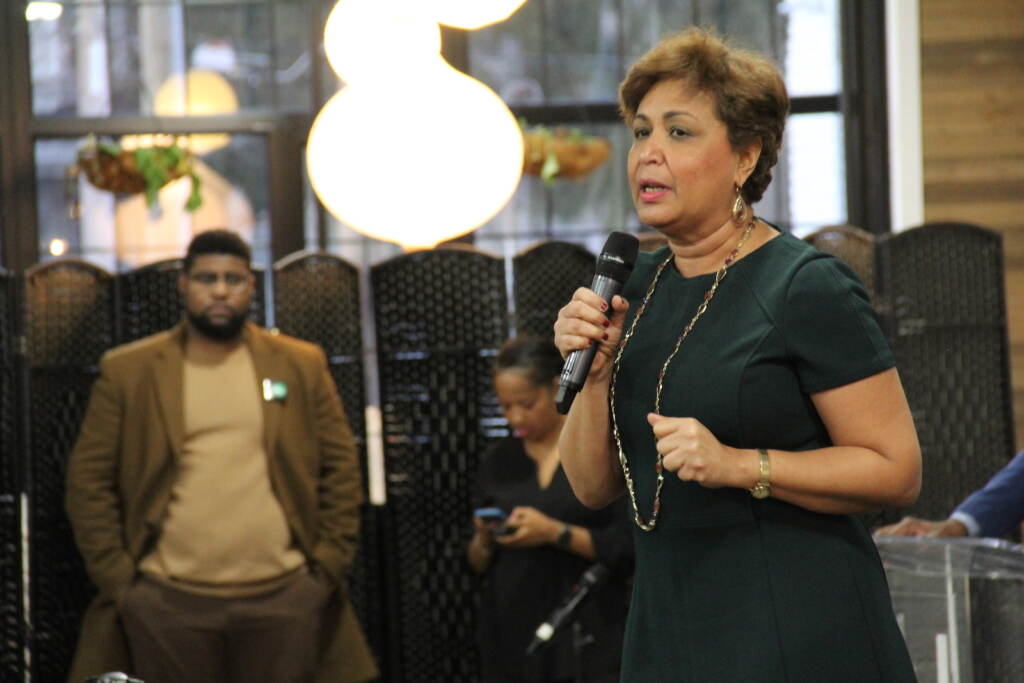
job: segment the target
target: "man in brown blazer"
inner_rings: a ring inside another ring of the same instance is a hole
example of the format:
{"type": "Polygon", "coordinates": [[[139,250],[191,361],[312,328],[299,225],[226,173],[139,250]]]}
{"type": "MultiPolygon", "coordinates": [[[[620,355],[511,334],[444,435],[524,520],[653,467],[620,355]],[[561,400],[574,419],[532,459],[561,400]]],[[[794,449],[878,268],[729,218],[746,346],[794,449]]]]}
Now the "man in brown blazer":
{"type": "Polygon", "coordinates": [[[179,284],[185,307],[185,319],[175,328],[109,351],[100,362],[101,370],[68,465],[66,508],[88,573],[100,591],[86,612],[69,682],[80,683],[87,676],[115,670],[127,671],[149,683],[353,682],[373,679],[378,674],[346,594],[346,574],[356,552],[362,494],[353,440],[320,347],[266,330],[246,321],[255,285],[248,246],[234,233],[218,229],[197,235],[189,246],[179,284]]]}

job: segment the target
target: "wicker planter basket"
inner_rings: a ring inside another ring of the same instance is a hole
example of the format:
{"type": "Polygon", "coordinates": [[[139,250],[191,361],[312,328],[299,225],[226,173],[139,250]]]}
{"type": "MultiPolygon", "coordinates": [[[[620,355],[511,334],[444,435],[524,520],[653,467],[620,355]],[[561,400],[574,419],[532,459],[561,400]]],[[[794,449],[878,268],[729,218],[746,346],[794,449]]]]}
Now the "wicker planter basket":
{"type": "Polygon", "coordinates": [[[201,202],[198,191],[199,180],[194,171],[192,155],[175,144],[155,145],[151,147],[142,147],[132,150],[124,150],[114,144],[97,142],[91,138],[78,152],[76,164],[70,170],[84,173],[89,182],[99,189],[119,194],[132,194],[145,193],[147,202],[150,206],[156,201],[158,191],[168,183],[186,175],[192,178],[192,193],[185,208],[191,211],[198,207],[201,202]]]}
{"type": "Polygon", "coordinates": [[[540,128],[524,132],[524,173],[541,176],[547,181],[557,178],[567,178],[576,179],[584,177],[607,160],[611,151],[611,145],[608,139],[571,132],[564,128],[559,128],[554,131],[540,128]]]}

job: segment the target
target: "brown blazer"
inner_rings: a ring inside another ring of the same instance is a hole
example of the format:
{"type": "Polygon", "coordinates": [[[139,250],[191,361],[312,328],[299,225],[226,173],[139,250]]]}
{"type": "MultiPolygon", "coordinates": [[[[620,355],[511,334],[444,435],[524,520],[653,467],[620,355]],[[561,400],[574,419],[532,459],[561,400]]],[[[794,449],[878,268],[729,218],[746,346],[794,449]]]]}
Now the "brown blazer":
{"type": "MultiPolygon", "coordinates": [[[[184,437],[182,396],[184,324],[105,353],[79,435],[68,463],[66,507],[88,574],[99,590],[84,616],[79,643],[69,676],[70,683],[104,672],[130,669],[127,645],[115,604],[121,593],[133,581],[139,561],[152,548],[166,510],[184,437]]],[[[248,323],[243,333],[253,357],[257,378],[285,382],[288,394],[283,400],[262,401],[266,450],[272,487],[281,504],[297,544],[312,565],[317,566],[338,585],[329,610],[317,683],[347,683],[372,679],[379,675],[347,596],[346,575],[357,549],[361,482],[353,439],[320,347],[248,323]]]]}

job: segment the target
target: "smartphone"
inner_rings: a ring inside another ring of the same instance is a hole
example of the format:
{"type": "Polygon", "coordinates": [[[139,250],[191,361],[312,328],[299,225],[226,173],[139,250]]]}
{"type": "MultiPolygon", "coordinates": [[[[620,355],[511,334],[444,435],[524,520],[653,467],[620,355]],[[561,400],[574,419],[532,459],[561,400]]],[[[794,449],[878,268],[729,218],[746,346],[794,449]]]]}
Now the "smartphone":
{"type": "Polygon", "coordinates": [[[501,509],[497,507],[483,507],[474,510],[474,515],[486,522],[499,523],[504,522],[507,518],[507,514],[501,509]]]}

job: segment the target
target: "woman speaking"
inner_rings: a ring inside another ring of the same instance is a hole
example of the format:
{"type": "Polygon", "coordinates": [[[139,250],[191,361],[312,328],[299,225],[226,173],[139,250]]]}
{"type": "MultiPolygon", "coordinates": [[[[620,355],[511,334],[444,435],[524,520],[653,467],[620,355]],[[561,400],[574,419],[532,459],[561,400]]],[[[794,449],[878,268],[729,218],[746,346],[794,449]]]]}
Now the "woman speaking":
{"type": "Polygon", "coordinates": [[[663,41],[638,61],[620,86],[620,108],[634,139],[627,158],[630,188],[640,221],[662,233],[668,246],[644,255],[611,307],[585,287],[559,312],[554,338],[562,355],[597,343],[599,352],[565,422],[559,445],[563,466],[579,500],[597,509],[625,495],[635,518],[636,573],[623,655],[622,681],[811,683],[915,680],[910,658],[894,618],[884,572],[870,536],[856,514],[913,504],[920,489],[920,453],[916,433],[891,353],[873,315],[863,286],[845,265],[757,218],[750,207],[762,197],[777,159],[789,102],[779,70],[761,56],[732,48],[708,33],[694,28],[663,41]]]}

